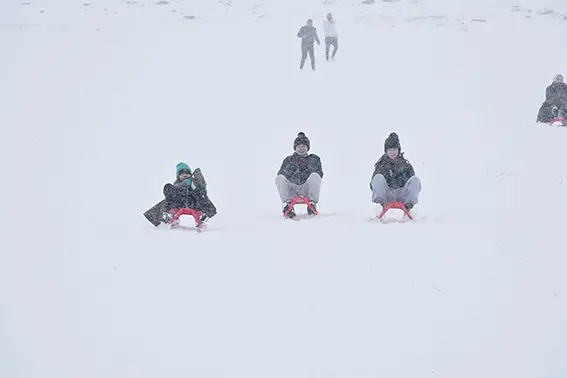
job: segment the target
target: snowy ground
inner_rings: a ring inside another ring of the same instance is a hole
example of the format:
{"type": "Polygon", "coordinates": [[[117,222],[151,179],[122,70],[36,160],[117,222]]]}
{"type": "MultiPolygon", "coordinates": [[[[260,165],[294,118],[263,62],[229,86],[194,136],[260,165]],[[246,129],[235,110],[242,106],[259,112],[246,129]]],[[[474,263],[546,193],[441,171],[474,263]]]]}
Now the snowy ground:
{"type": "Polygon", "coordinates": [[[567,205],[567,130],[534,123],[546,87],[557,72],[567,73],[567,51],[558,39],[567,34],[567,10],[564,1],[402,1],[365,4],[355,1],[169,1],[52,1],[24,0],[0,5],[0,93],[2,134],[0,160],[5,215],[0,222],[0,378],[80,377],[405,378],[560,378],[567,376],[567,242],[565,237],[567,205]],[[423,185],[417,223],[380,225],[369,221],[374,211],[368,186],[375,161],[382,154],[384,138],[395,130],[423,185]],[[141,214],[159,200],[164,182],[173,181],[178,160],[203,169],[219,212],[205,232],[155,230],[141,214]],[[298,222],[282,220],[274,176],[300,130],[310,137],[313,152],[321,156],[325,173],[319,210],[328,217],[298,222]],[[338,19],[341,46],[335,63],[324,62],[324,46],[317,47],[318,71],[299,70],[298,28],[311,16],[317,26],[328,11],[338,19]]]}

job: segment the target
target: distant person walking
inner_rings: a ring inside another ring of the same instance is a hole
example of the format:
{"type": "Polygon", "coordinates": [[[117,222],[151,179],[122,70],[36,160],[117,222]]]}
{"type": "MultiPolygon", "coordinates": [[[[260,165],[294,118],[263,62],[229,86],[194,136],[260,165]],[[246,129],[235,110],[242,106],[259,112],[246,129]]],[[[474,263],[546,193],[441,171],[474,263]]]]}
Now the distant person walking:
{"type": "Polygon", "coordinates": [[[316,41],[318,45],[320,45],[320,41],[318,37],[316,28],[313,25],[313,20],[309,19],[306,25],[301,27],[296,37],[302,38],[301,45],[302,56],[301,58],[300,69],[303,69],[304,64],[308,53],[311,61],[311,66],[314,71],[315,69],[314,42],[316,41]]]}
{"type": "Polygon", "coordinates": [[[331,13],[328,13],[326,18],[323,22],[323,26],[325,41],[325,46],[326,60],[329,61],[329,54],[330,46],[333,45],[333,50],[331,58],[334,59],[335,56],[338,49],[338,35],[336,27],[336,23],[331,13]]]}

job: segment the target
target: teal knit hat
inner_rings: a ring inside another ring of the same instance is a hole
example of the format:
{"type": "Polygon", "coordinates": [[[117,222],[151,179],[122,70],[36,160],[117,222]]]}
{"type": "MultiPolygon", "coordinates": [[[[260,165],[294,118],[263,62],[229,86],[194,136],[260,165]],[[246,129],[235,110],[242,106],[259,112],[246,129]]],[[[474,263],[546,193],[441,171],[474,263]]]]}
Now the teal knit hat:
{"type": "Polygon", "coordinates": [[[177,164],[176,169],[176,176],[179,176],[180,172],[184,170],[188,171],[191,175],[192,174],[191,167],[190,169],[189,165],[183,162],[181,162],[177,164]]]}

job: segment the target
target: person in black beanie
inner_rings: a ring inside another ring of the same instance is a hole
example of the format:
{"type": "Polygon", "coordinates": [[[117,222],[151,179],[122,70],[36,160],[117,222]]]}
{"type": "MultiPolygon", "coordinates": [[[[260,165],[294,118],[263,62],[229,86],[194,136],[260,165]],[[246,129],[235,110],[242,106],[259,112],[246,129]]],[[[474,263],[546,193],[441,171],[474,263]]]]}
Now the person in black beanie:
{"type": "MultiPolygon", "coordinates": [[[[315,154],[309,154],[310,146],[310,141],[304,133],[300,132],[293,142],[294,153],[284,159],[276,178],[276,186],[284,206],[283,213],[287,213],[287,217],[294,218],[296,214],[293,209],[289,209],[292,200],[297,197],[309,197],[311,204],[316,211],[316,206],[319,200],[323,172],[320,157],[315,154]]],[[[309,215],[313,215],[313,211],[308,206],[308,211],[309,215]]]]}
{"type": "Polygon", "coordinates": [[[401,145],[398,135],[393,131],[384,142],[384,153],[376,163],[370,185],[372,192],[372,201],[383,206],[389,202],[400,202],[404,203],[407,209],[411,210],[414,205],[418,203],[418,197],[421,190],[421,183],[409,161],[405,159],[401,150],[401,145]]]}

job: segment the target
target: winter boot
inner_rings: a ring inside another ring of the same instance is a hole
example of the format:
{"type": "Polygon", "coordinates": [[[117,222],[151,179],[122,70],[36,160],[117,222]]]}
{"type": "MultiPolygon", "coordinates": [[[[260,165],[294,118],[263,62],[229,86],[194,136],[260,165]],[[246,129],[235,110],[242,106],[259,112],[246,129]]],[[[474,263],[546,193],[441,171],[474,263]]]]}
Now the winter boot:
{"type": "Polygon", "coordinates": [[[312,201],[311,200],[310,205],[312,205],[307,207],[307,211],[308,215],[316,215],[317,210],[316,206],[318,205],[314,202],[312,201]]]}
{"type": "Polygon", "coordinates": [[[283,213],[287,218],[292,219],[296,217],[297,216],[293,208],[290,203],[286,203],[285,205],[284,203],[283,213]],[[286,214],[287,211],[287,216],[286,214]]]}
{"type": "MultiPolygon", "coordinates": [[[[164,223],[167,225],[169,225],[170,223],[177,211],[177,209],[172,209],[168,212],[164,212],[162,216],[162,223],[164,223]]],[[[174,228],[178,226],[180,222],[179,218],[172,223],[171,223],[171,227],[174,228]]]]}

